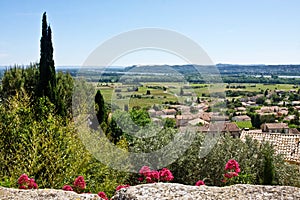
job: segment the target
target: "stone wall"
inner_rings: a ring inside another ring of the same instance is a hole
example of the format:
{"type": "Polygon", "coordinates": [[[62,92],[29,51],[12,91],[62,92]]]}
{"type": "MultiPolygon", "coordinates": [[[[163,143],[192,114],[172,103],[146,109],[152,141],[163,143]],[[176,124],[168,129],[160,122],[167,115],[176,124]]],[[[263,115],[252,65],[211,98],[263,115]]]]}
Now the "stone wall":
{"type": "MultiPolygon", "coordinates": [[[[269,186],[247,185],[237,185],[226,187],[189,186],[180,184],[170,183],[156,183],[154,184],[146,184],[134,186],[118,191],[112,200],[169,200],[177,199],[182,200],[221,200],[225,199],[228,200],[258,200],[262,199],[283,200],[293,200],[300,199],[300,188],[285,186],[269,186]]],[[[82,199],[89,200],[101,199],[95,194],[77,194],[74,192],[70,192],[59,190],[48,189],[30,190],[23,190],[0,187],[0,200],[41,200],[45,199],[54,200],[78,200],[82,199]]]]}
{"type": "Polygon", "coordinates": [[[101,198],[97,196],[99,195],[93,194],[78,194],[74,192],[59,190],[50,189],[26,190],[21,190],[17,189],[0,187],[0,200],[49,200],[100,200],[101,198]]]}
{"type": "Polygon", "coordinates": [[[116,195],[111,199],[116,200],[145,200],[143,199],[152,200],[171,200],[175,199],[186,200],[197,200],[195,199],[204,200],[230,200],[257,200],[261,199],[284,200],[293,200],[300,199],[300,188],[291,187],[287,186],[268,186],[246,185],[237,185],[226,187],[189,186],[178,184],[174,184],[158,183],[156,184],[147,184],[135,186],[125,189],[118,191],[116,195]]]}

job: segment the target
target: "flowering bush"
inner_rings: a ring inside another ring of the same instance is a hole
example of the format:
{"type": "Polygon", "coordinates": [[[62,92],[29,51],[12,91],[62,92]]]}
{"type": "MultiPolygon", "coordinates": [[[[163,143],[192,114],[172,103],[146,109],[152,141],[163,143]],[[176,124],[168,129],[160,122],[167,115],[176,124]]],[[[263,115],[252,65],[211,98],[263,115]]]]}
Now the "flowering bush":
{"type": "Polygon", "coordinates": [[[69,185],[64,185],[62,188],[63,190],[68,191],[74,191],[78,193],[82,193],[84,192],[86,188],[86,184],[84,180],[84,177],[83,176],[79,176],[74,180],[73,187],[69,185]]]}
{"type": "Polygon", "coordinates": [[[143,166],[139,171],[140,175],[142,175],[146,177],[150,176],[151,173],[151,169],[147,166],[143,166]]]}
{"type": "Polygon", "coordinates": [[[123,188],[127,188],[131,186],[127,184],[125,185],[120,185],[116,187],[116,191],[117,191],[123,188]]]}
{"type": "Polygon", "coordinates": [[[34,179],[33,178],[29,178],[26,174],[22,174],[19,178],[18,181],[19,189],[37,189],[38,187],[38,186],[34,179]]]}
{"type": "Polygon", "coordinates": [[[73,191],[73,189],[70,185],[66,185],[64,186],[63,186],[62,190],[69,191],[73,191]]]}
{"type": "Polygon", "coordinates": [[[238,162],[236,160],[232,159],[228,161],[225,166],[225,170],[235,170],[236,173],[239,173],[240,172],[240,168],[238,162]]]}
{"type": "Polygon", "coordinates": [[[173,180],[174,178],[170,170],[166,168],[164,168],[159,172],[160,178],[161,179],[159,180],[168,182],[173,180]]]}
{"type": "Polygon", "coordinates": [[[225,171],[227,171],[224,175],[224,180],[222,182],[226,183],[229,180],[235,177],[239,176],[240,170],[241,172],[239,165],[237,161],[233,159],[231,159],[226,163],[225,167],[225,171]]]}
{"type": "Polygon", "coordinates": [[[142,182],[145,181],[148,183],[153,183],[161,181],[164,182],[168,182],[173,180],[174,178],[170,170],[166,168],[164,168],[161,170],[160,171],[152,170],[147,166],[143,166],[140,170],[139,173],[141,177],[138,178],[138,181],[142,182]]]}
{"type": "Polygon", "coordinates": [[[84,180],[83,176],[78,176],[75,180],[73,186],[74,186],[74,190],[78,193],[82,193],[85,189],[86,188],[86,184],[84,180]]]}
{"type": "Polygon", "coordinates": [[[100,197],[103,199],[108,200],[108,199],[105,193],[103,192],[99,192],[98,195],[100,197]]]}
{"type": "Polygon", "coordinates": [[[202,180],[198,180],[200,181],[197,181],[195,185],[198,186],[205,185],[204,181],[202,180]]]}

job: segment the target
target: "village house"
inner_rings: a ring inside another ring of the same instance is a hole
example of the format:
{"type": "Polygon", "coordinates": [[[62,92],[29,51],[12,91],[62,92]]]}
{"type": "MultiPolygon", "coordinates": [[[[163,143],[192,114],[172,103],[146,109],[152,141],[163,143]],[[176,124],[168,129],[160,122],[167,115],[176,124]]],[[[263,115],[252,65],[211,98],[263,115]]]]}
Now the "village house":
{"type": "Polygon", "coordinates": [[[282,101],[277,104],[279,106],[286,106],[290,104],[290,103],[286,101],[282,101]]]}
{"type": "Polygon", "coordinates": [[[187,122],[189,123],[187,124],[195,126],[200,124],[205,125],[206,124],[210,124],[208,122],[199,118],[194,119],[187,122]]]}
{"type": "Polygon", "coordinates": [[[293,106],[300,105],[300,101],[292,101],[291,103],[293,106]]]}
{"type": "Polygon", "coordinates": [[[246,107],[251,106],[255,106],[256,104],[256,102],[252,101],[249,101],[245,102],[241,102],[242,104],[242,106],[246,107]]]}
{"type": "Polygon", "coordinates": [[[277,117],[288,115],[288,109],[286,107],[272,106],[264,106],[259,110],[254,111],[260,115],[273,115],[277,117]]]}
{"type": "Polygon", "coordinates": [[[153,109],[149,109],[148,112],[150,117],[155,117],[156,115],[156,111],[153,109]]]}
{"type": "Polygon", "coordinates": [[[265,123],[261,125],[262,132],[271,133],[287,133],[285,134],[289,133],[289,128],[287,124],[285,123],[265,123]]]}
{"type": "Polygon", "coordinates": [[[174,109],[164,109],[161,111],[165,114],[163,115],[176,115],[177,111],[174,109]]]}
{"type": "Polygon", "coordinates": [[[229,121],[229,117],[227,116],[215,114],[214,113],[211,117],[211,120],[209,121],[214,122],[218,122],[218,121],[222,122],[226,121],[227,123],[229,121]]]}
{"type": "Polygon", "coordinates": [[[283,118],[285,119],[282,120],[287,121],[294,120],[295,119],[295,115],[289,115],[283,118]]]}
{"type": "Polygon", "coordinates": [[[298,110],[299,112],[300,110],[300,106],[294,106],[294,109],[298,110]]]}
{"type": "Polygon", "coordinates": [[[204,133],[216,135],[218,133],[220,133],[224,135],[228,133],[229,134],[233,137],[235,138],[239,138],[240,136],[241,131],[235,123],[229,122],[216,122],[218,123],[213,123],[207,124],[198,128],[198,131],[204,133]]]}
{"type": "Polygon", "coordinates": [[[189,121],[199,118],[200,115],[198,114],[187,114],[183,115],[177,115],[176,118],[176,126],[179,127],[187,126],[189,121]]]}
{"type": "Polygon", "coordinates": [[[234,109],[241,112],[243,112],[247,110],[245,107],[238,107],[234,109]]]}
{"type": "Polygon", "coordinates": [[[274,92],[278,95],[284,94],[285,92],[285,90],[275,90],[274,92]]]}
{"type": "Polygon", "coordinates": [[[242,116],[238,116],[232,117],[232,121],[238,122],[243,121],[251,121],[251,118],[249,116],[245,115],[240,115],[242,116]]]}
{"type": "Polygon", "coordinates": [[[201,111],[199,118],[207,122],[210,122],[211,120],[212,113],[202,112],[201,111]]]}

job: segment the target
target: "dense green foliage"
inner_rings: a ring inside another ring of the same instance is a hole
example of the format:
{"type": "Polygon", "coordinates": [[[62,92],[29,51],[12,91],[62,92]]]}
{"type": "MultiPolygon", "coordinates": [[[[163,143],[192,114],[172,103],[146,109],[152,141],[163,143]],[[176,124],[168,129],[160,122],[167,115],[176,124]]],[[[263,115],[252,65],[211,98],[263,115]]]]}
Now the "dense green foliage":
{"type": "Polygon", "coordinates": [[[15,187],[20,174],[26,173],[35,179],[41,188],[61,188],[65,183],[72,182],[76,176],[83,175],[86,179],[88,183],[88,189],[94,193],[105,190],[110,196],[115,192],[115,187],[124,182],[127,176],[126,173],[118,172],[109,168],[98,161],[88,152],[78,136],[73,122],[68,118],[56,114],[55,107],[47,98],[39,98],[37,102],[32,102],[31,98],[23,92],[18,92],[15,96],[11,96],[6,102],[0,106],[0,128],[1,132],[0,137],[0,182],[10,181],[11,186],[15,187]]]}
{"type": "Polygon", "coordinates": [[[263,154],[264,163],[263,174],[263,178],[262,183],[265,185],[272,185],[274,180],[275,173],[273,161],[273,156],[275,152],[273,151],[264,151],[263,154]]]}
{"type": "Polygon", "coordinates": [[[175,182],[186,184],[195,184],[196,181],[206,179],[205,183],[208,185],[216,185],[221,186],[223,183],[224,166],[229,159],[235,159],[240,164],[241,172],[239,176],[233,183],[264,184],[271,184],[265,180],[272,180],[272,184],[281,185],[287,185],[300,186],[300,180],[296,177],[300,176],[299,172],[296,167],[285,163],[280,156],[275,156],[273,147],[267,144],[261,144],[248,138],[245,143],[239,139],[235,139],[228,136],[222,137],[218,140],[218,142],[212,149],[207,156],[200,158],[199,155],[199,148],[203,143],[204,135],[199,134],[197,139],[193,143],[186,153],[175,162],[169,166],[170,170],[172,171],[175,178],[175,182]]]}
{"type": "Polygon", "coordinates": [[[38,65],[34,64],[31,64],[27,67],[21,67],[15,66],[5,71],[2,79],[1,92],[1,97],[2,99],[6,99],[10,97],[11,96],[16,95],[17,91],[24,90],[30,96],[36,96],[36,88],[38,84],[39,76],[39,74],[38,65]]]}

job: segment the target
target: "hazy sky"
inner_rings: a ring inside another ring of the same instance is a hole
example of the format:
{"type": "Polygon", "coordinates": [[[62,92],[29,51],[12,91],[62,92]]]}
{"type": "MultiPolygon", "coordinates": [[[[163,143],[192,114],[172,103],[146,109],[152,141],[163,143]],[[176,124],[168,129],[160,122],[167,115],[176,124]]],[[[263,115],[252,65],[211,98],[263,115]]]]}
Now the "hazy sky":
{"type": "MultiPolygon", "coordinates": [[[[215,63],[284,64],[282,63],[300,64],[300,0],[195,0],[112,0],[108,1],[94,0],[71,0],[58,1],[54,0],[28,0],[24,1],[14,0],[0,0],[0,65],[28,64],[39,60],[39,43],[41,32],[41,14],[46,11],[53,33],[53,39],[55,54],[55,62],[57,66],[66,65],[81,65],[92,51],[103,42],[120,33],[140,28],[149,27],[164,28],[178,32],[192,39],[201,46],[215,63]]],[[[146,51],[133,53],[118,60],[113,64],[120,65],[143,64],[172,64],[184,62],[178,58],[165,52],[157,52],[146,51]]]]}

